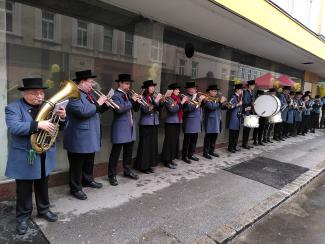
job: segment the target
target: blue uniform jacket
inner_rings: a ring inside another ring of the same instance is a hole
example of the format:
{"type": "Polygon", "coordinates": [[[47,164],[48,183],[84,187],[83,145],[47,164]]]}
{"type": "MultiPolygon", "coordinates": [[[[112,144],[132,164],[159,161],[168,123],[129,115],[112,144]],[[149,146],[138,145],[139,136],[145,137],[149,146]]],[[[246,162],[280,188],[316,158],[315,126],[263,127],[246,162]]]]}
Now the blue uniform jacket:
{"type": "MultiPolygon", "coordinates": [[[[11,103],[6,106],[5,111],[6,124],[11,137],[9,149],[8,158],[5,174],[8,177],[15,179],[23,179],[27,180],[34,179],[41,179],[41,159],[39,154],[36,154],[36,157],[32,165],[29,165],[27,160],[28,156],[28,151],[32,148],[30,140],[31,132],[31,124],[33,123],[33,119],[29,112],[32,107],[30,106],[21,99],[15,101],[11,103]]],[[[45,172],[46,176],[49,175],[52,170],[54,170],[56,163],[56,152],[55,143],[46,153],[45,172]]]]}
{"type": "MultiPolygon", "coordinates": [[[[299,109],[295,109],[294,112],[294,118],[295,122],[302,122],[302,110],[298,108],[299,109]]],[[[304,104],[303,103],[302,99],[298,99],[300,100],[296,100],[296,102],[298,106],[299,107],[300,107],[304,104]]]]}
{"type": "Polygon", "coordinates": [[[235,94],[233,94],[229,102],[235,107],[232,109],[230,109],[230,116],[229,125],[229,129],[234,130],[240,130],[241,120],[241,112],[242,108],[241,107],[237,107],[237,105],[240,101],[239,98],[240,97],[235,94]]]}
{"type": "Polygon", "coordinates": [[[200,133],[201,131],[202,112],[202,108],[200,107],[195,107],[197,106],[189,102],[187,103],[186,103],[183,116],[183,132],[186,133],[200,133]]]}
{"type": "Polygon", "coordinates": [[[208,133],[220,133],[221,129],[220,127],[221,125],[221,107],[220,103],[213,102],[209,101],[207,101],[204,105],[204,124],[205,132],[208,133]]]}
{"type": "Polygon", "coordinates": [[[288,107],[286,106],[288,105],[286,95],[282,93],[279,95],[279,99],[281,103],[281,108],[284,108],[281,112],[282,121],[286,122],[287,120],[288,107]]]}
{"type": "Polygon", "coordinates": [[[308,115],[306,116],[311,115],[312,105],[313,107],[313,101],[312,100],[308,100],[305,104],[306,104],[306,108],[303,112],[303,115],[308,115]]]}
{"type": "Polygon", "coordinates": [[[114,110],[114,115],[111,130],[111,140],[112,144],[118,144],[131,142],[136,140],[136,119],[134,114],[132,110],[138,111],[140,107],[139,103],[135,102],[124,93],[119,90],[115,90],[112,100],[121,108],[118,110],[114,110]]]}
{"type": "Polygon", "coordinates": [[[64,147],[67,151],[77,153],[91,153],[99,151],[101,146],[101,138],[99,108],[98,104],[91,102],[87,97],[86,93],[80,92],[81,96],[81,100],[70,99],[66,109],[67,110],[68,120],[67,125],[64,131],[64,147]]]}
{"type": "Polygon", "coordinates": [[[153,108],[150,112],[148,106],[143,105],[142,104],[140,108],[141,112],[140,116],[139,125],[159,125],[159,113],[161,106],[162,105],[158,103],[158,104],[154,101],[154,97],[152,95],[150,98],[153,108]]]}
{"type": "Polygon", "coordinates": [[[183,107],[181,103],[176,104],[174,105],[169,102],[165,102],[164,105],[166,109],[167,113],[165,120],[165,123],[173,124],[176,123],[181,123],[183,122],[183,118],[179,118],[178,115],[179,110],[183,107]]]}
{"type": "Polygon", "coordinates": [[[249,115],[251,114],[253,110],[247,111],[245,111],[246,108],[252,106],[254,95],[253,97],[253,93],[251,93],[248,89],[243,91],[243,104],[242,106],[243,110],[243,114],[245,115],[249,115]]]}

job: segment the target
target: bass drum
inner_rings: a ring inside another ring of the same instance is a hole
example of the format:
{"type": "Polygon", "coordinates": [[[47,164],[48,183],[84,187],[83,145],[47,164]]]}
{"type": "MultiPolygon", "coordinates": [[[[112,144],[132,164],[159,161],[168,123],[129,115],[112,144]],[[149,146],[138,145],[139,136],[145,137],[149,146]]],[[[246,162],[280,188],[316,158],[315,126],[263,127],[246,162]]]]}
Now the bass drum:
{"type": "Polygon", "coordinates": [[[269,95],[260,95],[255,101],[254,106],[254,110],[256,114],[262,117],[269,117],[278,113],[279,112],[280,112],[281,107],[281,103],[279,99],[275,96],[269,95]]]}
{"type": "Polygon", "coordinates": [[[258,128],[259,126],[259,116],[255,115],[251,115],[247,116],[244,116],[244,127],[253,128],[258,128]]]}
{"type": "Polygon", "coordinates": [[[277,123],[281,123],[282,121],[282,117],[280,112],[268,118],[268,122],[272,124],[277,123]]]}

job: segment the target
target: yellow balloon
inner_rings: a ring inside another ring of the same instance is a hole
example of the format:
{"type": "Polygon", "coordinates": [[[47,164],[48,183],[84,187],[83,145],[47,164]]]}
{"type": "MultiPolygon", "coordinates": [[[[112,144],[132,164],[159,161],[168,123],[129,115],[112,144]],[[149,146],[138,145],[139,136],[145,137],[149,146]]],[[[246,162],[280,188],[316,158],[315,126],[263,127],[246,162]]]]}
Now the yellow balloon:
{"type": "Polygon", "coordinates": [[[51,72],[54,73],[60,72],[60,66],[57,64],[53,64],[51,67],[51,72]]]}
{"type": "Polygon", "coordinates": [[[52,88],[54,84],[54,81],[52,80],[48,80],[50,79],[47,80],[44,82],[47,87],[52,88]]]}
{"type": "Polygon", "coordinates": [[[279,89],[280,87],[280,81],[278,80],[274,80],[273,85],[274,88],[279,89]]]}

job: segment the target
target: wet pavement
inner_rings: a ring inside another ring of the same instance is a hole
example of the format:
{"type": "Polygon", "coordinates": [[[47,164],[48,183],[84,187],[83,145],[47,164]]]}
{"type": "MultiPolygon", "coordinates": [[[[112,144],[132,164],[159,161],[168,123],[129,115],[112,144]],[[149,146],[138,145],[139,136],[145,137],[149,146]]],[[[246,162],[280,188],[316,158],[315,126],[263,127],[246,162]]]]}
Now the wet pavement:
{"type": "Polygon", "coordinates": [[[230,244],[308,244],[321,244],[325,243],[325,172],[313,182],[295,196],[265,217],[252,227],[241,234],[234,239],[230,244]]]}
{"type": "MultiPolygon", "coordinates": [[[[45,236],[51,243],[178,243],[191,243],[201,237],[220,228],[233,219],[249,210],[274,194],[281,193],[281,184],[273,185],[260,179],[266,176],[275,179],[276,173],[291,169],[300,169],[292,174],[285,173],[286,178],[282,182],[288,183],[307,170],[307,172],[325,168],[325,148],[318,145],[324,145],[325,137],[325,130],[302,137],[290,138],[284,142],[268,144],[264,147],[259,146],[251,150],[243,150],[239,153],[233,154],[229,153],[224,149],[217,149],[221,157],[210,160],[205,159],[199,155],[201,161],[188,165],[179,160],[177,169],[173,170],[163,167],[157,167],[154,174],[141,174],[139,181],[134,181],[118,176],[119,184],[116,188],[109,185],[106,176],[96,179],[103,184],[103,188],[97,190],[88,188],[84,189],[88,196],[87,201],[80,201],[70,196],[68,186],[55,187],[50,189],[50,198],[53,211],[59,214],[59,221],[55,223],[50,223],[34,217],[36,230],[32,229],[29,241],[34,238],[39,243],[44,243],[40,238],[45,236]],[[249,168],[249,174],[231,173],[229,169],[244,162],[252,162],[258,165],[262,156],[274,161],[260,163],[254,173],[254,167],[249,168]]],[[[0,243],[17,238],[14,234],[14,208],[5,217],[8,221],[0,223],[0,228],[8,228],[7,234],[0,233],[0,243]],[[4,227],[8,222],[11,227],[4,227]]],[[[13,203],[3,203],[3,206],[13,206],[13,203]]],[[[0,220],[4,213],[0,211],[0,220]]]]}

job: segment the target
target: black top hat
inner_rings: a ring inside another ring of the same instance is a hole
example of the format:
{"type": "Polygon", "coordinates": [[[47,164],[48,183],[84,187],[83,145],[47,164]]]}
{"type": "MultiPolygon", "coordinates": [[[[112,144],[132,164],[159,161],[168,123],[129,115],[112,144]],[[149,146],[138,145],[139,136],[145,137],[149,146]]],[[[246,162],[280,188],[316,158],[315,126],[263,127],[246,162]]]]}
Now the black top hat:
{"type": "Polygon", "coordinates": [[[319,99],[321,96],[320,95],[316,95],[315,98],[315,99],[319,99]]]}
{"type": "Polygon", "coordinates": [[[271,93],[273,92],[276,92],[276,89],[275,88],[271,88],[267,91],[271,93]]]}
{"type": "Polygon", "coordinates": [[[255,85],[255,80],[251,80],[247,81],[247,84],[250,85],[255,85]]]}
{"type": "Polygon", "coordinates": [[[303,92],[300,91],[296,92],[296,95],[302,95],[302,93],[303,92]]]}
{"type": "Polygon", "coordinates": [[[140,88],[144,89],[147,88],[151,86],[156,86],[157,84],[152,81],[154,80],[146,80],[148,81],[144,81],[142,87],[140,88]]]}
{"type": "Polygon", "coordinates": [[[91,73],[93,72],[90,70],[82,70],[84,71],[79,71],[75,72],[76,78],[72,80],[75,81],[79,81],[84,80],[90,78],[94,78],[97,76],[91,73]]]}
{"type": "Polygon", "coordinates": [[[195,83],[196,82],[190,81],[192,82],[186,82],[185,86],[186,90],[188,88],[196,88],[197,87],[195,83]]]}
{"type": "Polygon", "coordinates": [[[283,86],[282,89],[285,90],[290,90],[291,88],[291,86],[283,86]]]}
{"type": "Polygon", "coordinates": [[[239,83],[240,84],[235,84],[234,88],[235,90],[239,89],[243,89],[243,84],[239,83]]]}
{"type": "Polygon", "coordinates": [[[295,95],[295,92],[294,91],[290,91],[289,95],[295,95]]]}
{"type": "Polygon", "coordinates": [[[133,82],[132,78],[131,80],[131,75],[129,74],[119,74],[118,77],[118,79],[114,81],[118,82],[122,82],[126,81],[133,82]]]}
{"type": "Polygon", "coordinates": [[[43,85],[43,83],[42,78],[23,78],[22,81],[23,81],[23,85],[22,87],[18,87],[18,90],[23,91],[30,89],[47,89],[48,87],[43,85]]]}
{"type": "Polygon", "coordinates": [[[264,95],[264,90],[257,90],[256,95],[264,95]]]}
{"type": "Polygon", "coordinates": [[[168,84],[168,89],[173,90],[182,88],[181,87],[181,85],[177,83],[173,83],[169,85],[168,84]]]}
{"type": "Polygon", "coordinates": [[[211,90],[221,90],[219,89],[218,89],[217,85],[209,85],[207,89],[205,90],[208,92],[211,90]]]}
{"type": "Polygon", "coordinates": [[[311,92],[309,91],[307,91],[303,94],[308,95],[310,95],[311,92]]]}

